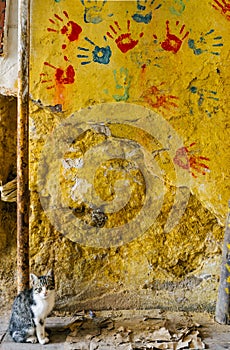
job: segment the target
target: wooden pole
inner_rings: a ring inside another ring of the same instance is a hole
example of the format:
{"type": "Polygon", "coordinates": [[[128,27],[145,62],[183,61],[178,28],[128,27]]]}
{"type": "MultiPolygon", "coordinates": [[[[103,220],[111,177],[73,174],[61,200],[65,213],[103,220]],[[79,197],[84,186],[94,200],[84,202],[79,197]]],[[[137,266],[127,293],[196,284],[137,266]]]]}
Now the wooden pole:
{"type": "Polygon", "coordinates": [[[220,283],[218,293],[218,297],[216,307],[215,319],[218,323],[223,324],[229,324],[230,318],[230,200],[229,203],[229,211],[227,216],[225,233],[224,238],[224,243],[223,247],[222,260],[220,278],[220,283]]]}
{"type": "Polygon", "coordinates": [[[19,58],[18,63],[18,106],[17,129],[17,281],[18,293],[29,287],[29,192],[28,149],[28,143],[29,139],[28,135],[29,113],[29,68],[30,26],[30,0],[19,0],[18,5],[18,54],[19,58]]]}

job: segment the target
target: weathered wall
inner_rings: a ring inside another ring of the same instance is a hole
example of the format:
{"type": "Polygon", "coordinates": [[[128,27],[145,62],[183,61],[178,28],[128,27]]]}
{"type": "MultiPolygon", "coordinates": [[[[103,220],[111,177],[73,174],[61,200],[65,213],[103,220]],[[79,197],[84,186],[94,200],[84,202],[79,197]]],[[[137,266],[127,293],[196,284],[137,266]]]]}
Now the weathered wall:
{"type": "Polygon", "coordinates": [[[31,40],[30,173],[31,207],[31,270],[38,272],[54,267],[57,283],[57,307],[64,309],[100,308],[147,308],[152,307],[213,310],[217,295],[223,228],[227,211],[229,171],[227,150],[229,141],[228,117],[229,43],[229,10],[223,2],[190,0],[122,1],[95,1],[48,0],[44,3],[32,0],[31,40]]]}
{"type": "MultiPolygon", "coordinates": [[[[17,93],[17,62],[18,58],[17,49],[17,0],[13,1],[6,0],[6,4],[1,3],[1,9],[5,7],[5,23],[3,26],[3,17],[1,12],[1,43],[4,45],[1,47],[0,66],[0,100],[0,160],[1,164],[0,169],[0,180],[2,185],[12,180],[16,177],[16,132],[17,102],[15,96],[17,93]],[[9,97],[4,96],[9,94],[9,97]]],[[[4,202],[0,200],[0,257],[1,262],[0,273],[0,305],[8,308],[16,289],[16,204],[4,202]]]]}
{"type": "MultiPolygon", "coordinates": [[[[0,201],[0,254],[1,258],[0,279],[0,305],[6,305],[12,297],[12,293],[16,290],[12,286],[14,283],[14,278],[16,274],[16,204],[0,201]]],[[[14,179],[16,175],[16,110],[17,112],[16,98],[3,96],[0,96],[0,161],[1,165],[0,170],[0,181],[4,184],[14,179]]]]}
{"type": "Polygon", "coordinates": [[[17,62],[18,60],[18,56],[17,43],[18,39],[17,35],[18,31],[17,25],[18,19],[17,13],[18,9],[18,0],[10,1],[12,0],[6,0],[6,25],[5,27],[4,38],[3,55],[0,56],[0,93],[6,95],[12,95],[16,96],[17,92],[17,86],[18,66],[17,62]]]}

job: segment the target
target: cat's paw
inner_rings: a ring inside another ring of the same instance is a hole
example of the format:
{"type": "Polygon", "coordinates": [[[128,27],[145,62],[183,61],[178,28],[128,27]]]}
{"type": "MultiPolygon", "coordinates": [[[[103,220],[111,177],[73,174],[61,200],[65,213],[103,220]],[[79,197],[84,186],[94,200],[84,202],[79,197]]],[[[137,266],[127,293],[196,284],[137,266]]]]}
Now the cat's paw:
{"type": "Polygon", "coordinates": [[[40,338],[39,343],[43,345],[49,342],[49,338],[47,337],[41,339],[40,338]]]}
{"type": "Polygon", "coordinates": [[[26,341],[26,342],[30,343],[34,343],[32,344],[37,343],[37,341],[38,341],[36,336],[31,336],[27,338],[26,341]]]}

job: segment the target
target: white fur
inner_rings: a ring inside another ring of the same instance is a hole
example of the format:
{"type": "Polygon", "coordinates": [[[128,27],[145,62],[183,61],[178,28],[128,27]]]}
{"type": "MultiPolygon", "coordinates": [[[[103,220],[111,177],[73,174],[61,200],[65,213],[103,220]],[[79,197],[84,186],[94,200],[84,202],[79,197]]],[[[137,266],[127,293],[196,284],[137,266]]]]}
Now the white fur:
{"type": "Polygon", "coordinates": [[[34,343],[32,344],[37,343],[37,337],[35,336],[31,336],[27,338],[26,341],[26,342],[30,343],[34,343]]]}
{"type": "Polygon", "coordinates": [[[55,299],[55,290],[47,291],[45,287],[43,287],[42,292],[38,294],[34,294],[34,300],[36,303],[36,305],[32,305],[31,307],[34,314],[34,320],[36,327],[36,332],[38,340],[40,344],[44,344],[49,342],[49,340],[46,336],[45,329],[45,322],[46,318],[53,308],[54,307],[55,299]],[[41,326],[40,321],[44,322],[43,326],[42,324],[41,326]]]}

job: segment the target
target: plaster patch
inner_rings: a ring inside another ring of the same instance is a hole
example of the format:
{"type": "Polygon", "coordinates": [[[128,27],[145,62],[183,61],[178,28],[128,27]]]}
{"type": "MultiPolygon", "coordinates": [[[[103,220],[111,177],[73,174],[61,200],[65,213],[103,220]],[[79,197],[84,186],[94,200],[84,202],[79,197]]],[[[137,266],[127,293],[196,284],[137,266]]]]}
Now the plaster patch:
{"type": "Polygon", "coordinates": [[[169,232],[177,225],[185,209],[189,196],[190,177],[186,171],[173,163],[173,158],[178,148],[183,146],[182,141],[175,131],[165,119],[152,111],[137,105],[111,103],[109,104],[96,105],[78,112],[66,119],[55,129],[47,140],[40,162],[39,177],[43,172],[43,167],[51,162],[49,175],[44,186],[50,194],[50,203],[43,196],[44,188],[39,190],[41,202],[51,221],[72,240],[81,243],[99,246],[116,246],[132,240],[136,237],[146,232],[151,225],[164,218],[164,230],[169,232]],[[91,220],[92,216],[92,210],[101,212],[107,219],[103,226],[94,224],[91,220]],[[92,122],[95,126],[102,122],[107,129],[101,128],[99,133],[91,128],[92,122]],[[167,215],[162,215],[161,209],[170,208],[167,215]]]}
{"type": "Polygon", "coordinates": [[[69,158],[66,158],[62,160],[62,165],[65,169],[78,168],[82,168],[84,163],[83,159],[81,158],[77,158],[73,159],[69,158]]]}

